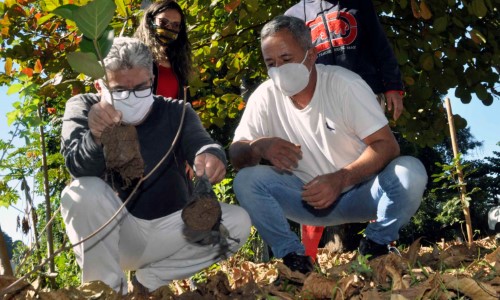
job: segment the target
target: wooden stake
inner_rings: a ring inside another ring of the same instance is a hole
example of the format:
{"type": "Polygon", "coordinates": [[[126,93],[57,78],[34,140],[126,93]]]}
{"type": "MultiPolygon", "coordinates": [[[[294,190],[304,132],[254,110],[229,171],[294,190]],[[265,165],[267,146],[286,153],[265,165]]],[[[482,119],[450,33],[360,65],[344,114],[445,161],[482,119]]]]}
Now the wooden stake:
{"type": "MultiPolygon", "coordinates": [[[[458,176],[458,180],[460,187],[460,192],[462,205],[465,219],[466,223],[466,228],[468,237],[468,246],[470,247],[473,241],[472,236],[473,236],[471,219],[469,207],[466,203],[466,186],[465,186],[463,173],[461,169],[460,161],[458,159],[456,163],[456,168],[458,176]]],[[[459,153],[458,148],[456,134],[453,117],[451,105],[449,98],[445,98],[445,103],[446,107],[451,139],[453,152],[455,160],[457,158],[459,153]]]]}

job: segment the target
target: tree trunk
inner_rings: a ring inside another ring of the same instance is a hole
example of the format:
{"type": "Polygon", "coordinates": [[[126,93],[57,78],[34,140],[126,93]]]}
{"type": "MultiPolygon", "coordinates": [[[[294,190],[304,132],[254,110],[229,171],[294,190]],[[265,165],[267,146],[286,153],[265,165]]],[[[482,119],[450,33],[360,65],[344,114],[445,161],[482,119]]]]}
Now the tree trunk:
{"type": "Polygon", "coordinates": [[[4,275],[13,276],[13,271],[11,266],[10,259],[8,254],[6,242],[4,238],[3,232],[0,226],[0,275],[4,275]]]}
{"type": "MultiPolygon", "coordinates": [[[[49,182],[48,174],[47,153],[45,142],[44,128],[43,125],[40,125],[40,141],[42,149],[42,161],[43,165],[42,169],[43,173],[44,192],[46,209],[46,213],[45,213],[47,225],[47,230],[46,228],[47,236],[47,256],[52,258],[49,261],[49,271],[50,275],[55,274],[55,262],[53,256],[54,252],[53,245],[53,239],[52,224],[49,224],[51,218],[52,212],[50,199],[49,182]]],[[[51,282],[52,287],[55,287],[55,278],[50,277],[49,281],[51,282]]],[[[38,109],[39,118],[42,118],[41,109],[39,104],[38,109]]]]}

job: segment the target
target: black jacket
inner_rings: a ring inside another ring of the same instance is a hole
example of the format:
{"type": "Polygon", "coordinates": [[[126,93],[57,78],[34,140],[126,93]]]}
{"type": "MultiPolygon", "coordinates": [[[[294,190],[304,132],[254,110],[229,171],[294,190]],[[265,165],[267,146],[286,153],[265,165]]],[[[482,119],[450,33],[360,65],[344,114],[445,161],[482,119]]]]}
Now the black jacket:
{"type": "MultiPolygon", "coordinates": [[[[146,180],[142,183],[135,195],[135,199],[131,200],[126,208],[136,217],[148,220],[160,218],[183,208],[188,200],[188,183],[185,173],[185,162],[193,164],[196,153],[210,153],[217,156],[222,162],[227,163],[224,150],[221,146],[215,143],[203,127],[199,118],[194,110],[188,104],[180,137],[172,152],[157,170],[146,180]]],[[[95,143],[91,134],[88,124],[88,113],[91,106],[101,100],[96,94],[84,94],[73,97],[67,102],[62,127],[62,144],[61,151],[65,159],[66,166],[73,177],[92,176],[103,178],[111,186],[122,181],[118,173],[110,173],[106,169],[106,164],[102,146],[95,143]]],[[[144,162],[144,174],[148,174],[158,163],[169,149],[178,130],[184,102],[154,95],[154,102],[150,113],[144,122],[136,126],[142,158],[144,162]]],[[[128,189],[115,188],[122,200],[127,198],[135,186],[135,181],[128,189]]]]}
{"type": "Polygon", "coordinates": [[[303,19],[311,29],[312,41],[318,52],[317,63],[328,65],[339,65],[357,73],[364,79],[376,94],[392,90],[404,90],[400,70],[394,54],[376,14],[371,0],[332,0],[328,1],[318,0],[303,0],[288,9],[285,14],[303,19]]]}

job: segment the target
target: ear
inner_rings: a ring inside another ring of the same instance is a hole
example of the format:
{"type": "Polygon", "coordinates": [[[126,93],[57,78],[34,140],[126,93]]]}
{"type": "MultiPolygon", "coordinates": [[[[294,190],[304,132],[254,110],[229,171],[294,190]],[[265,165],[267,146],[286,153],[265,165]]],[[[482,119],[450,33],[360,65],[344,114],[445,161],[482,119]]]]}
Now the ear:
{"type": "Polygon", "coordinates": [[[309,55],[310,55],[313,62],[316,62],[317,58],[317,50],[313,45],[313,47],[309,49],[309,55]]]}

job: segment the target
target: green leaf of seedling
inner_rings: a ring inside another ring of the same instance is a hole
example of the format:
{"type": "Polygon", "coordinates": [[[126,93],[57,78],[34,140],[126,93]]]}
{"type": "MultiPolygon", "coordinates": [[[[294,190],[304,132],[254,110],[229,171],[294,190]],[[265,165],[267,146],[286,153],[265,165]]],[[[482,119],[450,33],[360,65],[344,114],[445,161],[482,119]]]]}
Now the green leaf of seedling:
{"type": "MultiPolygon", "coordinates": [[[[100,55],[104,58],[108,53],[111,48],[113,42],[114,36],[114,31],[112,27],[108,27],[102,35],[97,41],[97,46],[99,50],[100,55]]],[[[97,55],[96,50],[94,46],[93,40],[89,39],[85,35],[79,45],[81,51],[86,52],[93,53],[97,55]]]]}
{"type": "Polygon", "coordinates": [[[62,17],[63,18],[68,19],[74,21],[74,14],[80,7],[76,5],[72,4],[68,4],[66,5],[60,6],[53,10],[52,13],[56,14],[62,17]]]}
{"type": "Polygon", "coordinates": [[[95,0],[86,5],[79,8],[77,11],[73,12],[74,20],[76,22],[77,26],[84,36],[92,40],[99,39],[102,34],[108,26],[114,15],[116,8],[116,4],[111,0],[95,0]]]}
{"type": "Polygon", "coordinates": [[[74,52],[72,53],[68,53],[67,57],[68,61],[72,68],[76,71],[87,75],[95,79],[101,78],[105,75],[103,67],[99,63],[95,54],[94,53],[74,52]]]}

